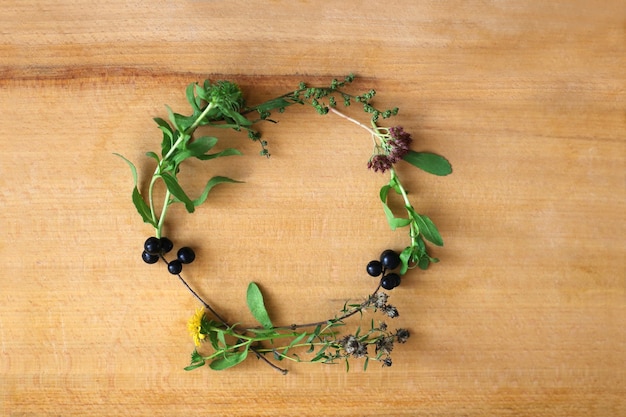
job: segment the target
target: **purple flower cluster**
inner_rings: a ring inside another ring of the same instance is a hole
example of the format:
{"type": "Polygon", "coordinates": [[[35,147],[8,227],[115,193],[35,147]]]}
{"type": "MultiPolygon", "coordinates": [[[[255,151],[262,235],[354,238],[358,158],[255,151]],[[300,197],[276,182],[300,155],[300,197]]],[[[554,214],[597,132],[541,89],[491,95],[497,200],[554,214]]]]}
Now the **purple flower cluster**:
{"type": "Polygon", "coordinates": [[[412,138],[410,134],[404,131],[403,127],[398,126],[389,128],[389,139],[385,141],[386,154],[375,154],[368,162],[368,168],[372,169],[376,172],[384,172],[392,167],[392,165],[401,160],[408,153],[412,138]]]}

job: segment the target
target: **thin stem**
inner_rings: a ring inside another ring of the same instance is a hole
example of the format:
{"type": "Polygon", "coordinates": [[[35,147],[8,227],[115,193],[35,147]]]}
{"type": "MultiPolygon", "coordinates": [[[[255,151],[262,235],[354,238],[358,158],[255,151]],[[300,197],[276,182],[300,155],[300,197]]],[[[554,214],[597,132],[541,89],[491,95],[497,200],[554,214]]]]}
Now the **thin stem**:
{"type": "MultiPolygon", "coordinates": [[[[390,168],[391,181],[395,183],[400,191],[404,201],[407,211],[409,215],[409,218],[413,218],[411,213],[412,205],[408,197],[407,191],[403,186],[396,173],[394,167],[390,168]]],[[[419,235],[419,229],[416,233],[417,224],[413,221],[411,221],[410,226],[410,235],[412,243],[412,246],[416,246],[417,244],[416,240],[419,235]]]]}
{"type": "Polygon", "coordinates": [[[205,109],[194,122],[193,124],[186,129],[183,133],[190,134],[194,131],[201,121],[212,109],[216,107],[216,105],[212,102],[210,102],[205,109]]]}
{"type": "MultiPolygon", "coordinates": [[[[148,193],[148,199],[149,201],[151,214],[153,223],[157,223],[156,213],[155,210],[153,196],[153,189],[155,184],[158,177],[154,174],[153,176],[150,183],[148,193]]],[[[156,226],[156,237],[160,239],[160,227],[156,226]]],[[[160,219],[159,222],[160,224],[160,219]]]]}
{"type": "Polygon", "coordinates": [[[371,134],[374,136],[379,136],[378,132],[355,119],[346,115],[335,108],[333,107],[328,107],[329,111],[355,124],[366,130],[371,134]]]}
{"type": "Polygon", "coordinates": [[[341,316],[335,318],[322,321],[308,323],[302,324],[293,324],[289,326],[283,326],[275,327],[275,329],[289,329],[294,330],[299,328],[314,327],[332,322],[338,322],[350,317],[361,311],[370,304],[371,298],[375,296],[378,292],[381,286],[380,281],[374,292],[363,302],[357,307],[341,316]]]}
{"type": "Polygon", "coordinates": [[[156,236],[158,238],[160,238],[161,232],[169,205],[169,199],[171,195],[169,188],[166,192],[160,217],[158,223],[157,227],[156,236]]]}

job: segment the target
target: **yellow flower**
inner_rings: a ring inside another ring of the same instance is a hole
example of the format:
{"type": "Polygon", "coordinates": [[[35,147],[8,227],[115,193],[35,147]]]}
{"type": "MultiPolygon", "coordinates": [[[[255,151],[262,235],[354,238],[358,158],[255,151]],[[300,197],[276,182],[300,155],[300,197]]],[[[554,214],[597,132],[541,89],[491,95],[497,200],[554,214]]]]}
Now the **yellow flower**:
{"type": "Polygon", "coordinates": [[[206,335],[201,332],[201,328],[202,320],[204,316],[204,310],[200,307],[193,316],[189,320],[187,326],[196,346],[200,346],[200,342],[205,339],[206,335]]]}

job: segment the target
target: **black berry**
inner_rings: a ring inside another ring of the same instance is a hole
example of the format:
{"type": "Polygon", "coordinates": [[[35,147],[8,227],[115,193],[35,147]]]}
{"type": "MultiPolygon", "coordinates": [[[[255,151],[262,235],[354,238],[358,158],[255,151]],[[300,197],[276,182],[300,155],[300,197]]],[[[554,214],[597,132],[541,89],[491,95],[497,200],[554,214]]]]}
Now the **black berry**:
{"type": "Polygon", "coordinates": [[[161,243],[159,239],[155,237],[150,237],[145,241],[144,246],[144,250],[149,254],[153,255],[157,255],[160,253],[161,247],[161,243]]]}
{"type": "Polygon", "coordinates": [[[390,249],[383,251],[380,257],[380,261],[383,266],[387,269],[392,270],[398,267],[400,263],[400,258],[398,254],[394,251],[390,249]]]}
{"type": "Polygon", "coordinates": [[[144,250],[142,254],[142,257],[143,261],[149,264],[153,264],[157,262],[159,260],[159,256],[154,254],[148,253],[148,252],[144,250]]]}
{"type": "Polygon", "coordinates": [[[399,275],[395,273],[391,273],[386,275],[381,279],[381,287],[385,289],[386,290],[391,290],[399,285],[401,280],[399,275]]]}
{"type": "Polygon", "coordinates": [[[165,254],[166,253],[170,252],[173,248],[173,244],[171,240],[166,237],[161,237],[160,240],[161,253],[165,254]]]}
{"type": "Polygon", "coordinates": [[[174,260],[173,260],[168,263],[168,270],[171,274],[176,275],[181,273],[183,267],[181,261],[180,262],[178,259],[174,260]]]}
{"type": "Polygon", "coordinates": [[[368,274],[373,277],[377,277],[381,275],[382,271],[382,264],[380,261],[376,260],[371,260],[367,265],[366,269],[368,274]]]}
{"type": "Polygon", "coordinates": [[[188,264],[194,261],[195,259],[195,254],[193,250],[189,247],[183,247],[178,250],[177,254],[177,258],[180,262],[184,264],[188,264]]]}

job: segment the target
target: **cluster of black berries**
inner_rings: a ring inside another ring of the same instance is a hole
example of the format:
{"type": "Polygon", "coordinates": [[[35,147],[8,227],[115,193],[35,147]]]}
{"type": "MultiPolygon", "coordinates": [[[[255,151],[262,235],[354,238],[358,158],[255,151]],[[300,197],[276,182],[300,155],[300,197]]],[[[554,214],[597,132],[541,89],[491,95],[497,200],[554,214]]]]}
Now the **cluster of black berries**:
{"type": "Polygon", "coordinates": [[[390,249],[387,249],[381,253],[380,260],[373,260],[368,263],[366,269],[368,274],[373,277],[382,276],[380,286],[386,290],[391,290],[400,285],[401,279],[399,274],[393,272],[387,273],[393,270],[400,266],[401,261],[398,253],[390,249]]]}
{"type": "Polygon", "coordinates": [[[149,237],[144,244],[144,250],[142,254],[142,259],[149,264],[154,264],[161,258],[168,263],[168,271],[172,274],[176,275],[181,273],[183,264],[189,264],[195,260],[195,254],[192,248],[186,247],[180,248],[177,253],[177,258],[169,262],[166,261],[163,255],[170,252],[173,248],[173,244],[171,240],[166,237],[156,238],[158,237],[149,237]]]}

